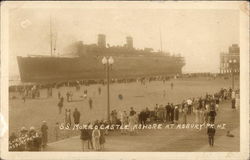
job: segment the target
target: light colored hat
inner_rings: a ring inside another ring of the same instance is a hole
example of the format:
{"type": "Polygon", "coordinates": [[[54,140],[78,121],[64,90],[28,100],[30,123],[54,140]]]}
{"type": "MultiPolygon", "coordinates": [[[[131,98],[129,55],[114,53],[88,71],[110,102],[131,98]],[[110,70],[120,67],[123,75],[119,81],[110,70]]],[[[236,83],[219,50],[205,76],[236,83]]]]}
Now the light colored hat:
{"type": "Polygon", "coordinates": [[[30,126],[30,130],[34,130],[36,129],[32,126],[31,128],[30,126]]]}

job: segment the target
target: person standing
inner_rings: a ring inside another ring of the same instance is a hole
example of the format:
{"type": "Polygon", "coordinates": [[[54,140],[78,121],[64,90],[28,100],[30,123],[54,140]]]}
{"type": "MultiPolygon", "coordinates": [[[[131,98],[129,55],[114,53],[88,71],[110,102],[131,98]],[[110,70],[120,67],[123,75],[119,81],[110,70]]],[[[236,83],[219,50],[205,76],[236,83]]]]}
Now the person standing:
{"type": "MultiPolygon", "coordinates": [[[[93,141],[92,136],[93,129],[89,129],[87,130],[89,135],[88,144],[88,149],[94,149],[93,145],[93,141]]],[[[88,126],[93,125],[90,123],[88,123],[88,126]]]]}
{"type": "Polygon", "coordinates": [[[173,90],[174,85],[172,81],[171,84],[171,90],[173,90]]]}
{"type": "MultiPolygon", "coordinates": [[[[124,120],[124,126],[123,127],[129,124],[129,119],[128,115],[126,111],[125,110],[123,114],[124,120]]],[[[123,131],[125,135],[127,132],[127,130],[125,129],[123,129],[125,131],[123,131]]]]}
{"type": "Polygon", "coordinates": [[[47,145],[48,139],[48,127],[46,121],[43,121],[43,123],[41,127],[42,139],[42,146],[44,149],[47,145]]]}
{"type": "Polygon", "coordinates": [[[234,90],[231,90],[231,98],[234,99],[236,98],[236,94],[234,90]]]}
{"type": "Polygon", "coordinates": [[[171,111],[171,107],[169,103],[168,103],[165,108],[166,108],[166,121],[169,122],[170,120],[171,111]]]}
{"type": "Polygon", "coordinates": [[[67,127],[70,127],[71,125],[71,110],[69,109],[70,110],[65,109],[65,123],[67,127]]]}
{"type": "Polygon", "coordinates": [[[104,151],[102,150],[104,150],[105,136],[105,130],[101,129],[100,132],[100,150],[104,151]]]}
{"type": "Polygon", "coordinates": [[[74,122],[74,124],[79,124],[80,120],[80,113],[77,109],[76,107],[73,114],[74,122]]]}
{"type": "Polygon", "coordinates": [[[59,90],[58,92],[58,98],[60,101],[61,98],[61,94],[59,90]]]}
{"type": "Polygon", "coordinates": [[[117,116],[117,112],[115,108],[114,113],[114,124],[117,124],[118,120],[117,116]]]}
{"type": "Polygon", "coordinates": [[[70,102],[70,92],[68,90],[66,94],[67,100],[67,102],[70,102]]]}
{"type": "Polygon", "coordinates": [[[205,107],[204,114],[204,123],[207,124],[208,123],[208,119],[210,110],[208,106],[206,109],[205,107]]]}
{"type": "Polygon", "coordinates": [[[145,112],[146,119],[146,123],[150,122],[150,112],[148,108],[149,107],[146,107],[145,112]]]}
{"type": "Polygon", "coordinates": [[[186,103],[184,104],[183,113],[183,123],[186,124],[187,124],[187,117],[188,107],[186,103]]]}
{"type": "Polygon", "coordinates": [[[178,123],[179,119],[179,109],[177,105],[174,110],[174,122],[177,123],[178,123]]]}
{"type": "Polygon", "coordinates": [[[57,121],[56,124],[54,128],[54,132],[56,141],[58,141],[60,136],[60,131],[59,124],[57,121]]]}
{"type": "Polygon", "coordinates": [[[93,146],[95,150],[96,151],[100,150],[100,138],[101,134],[100,136],[100,130],[96,128],[95,128],[92,133],[92,138],[93,146]]]}
{"type": "Polygon", "coordinates": [[[58,104],[59,112],[60,115],[63,107],[63,97],[61,97],[58,104]]]}
{"type": "Polygon", "coordinates": [[[208,140],[209,142],[209,146],[213,147],[214,143],[214,137],[216,130],[215,132],[215,128],[214,125],[210,125],[207,130],[208,140]]]}
{"type": "Polygon", "coordinates": [[[129,127],[130,135],[133,135],[134,133],[135,117],[135,114],[130,114],[128,121],[129,121],[129,127]]]}
{"type": "Polygon", "coordinates": [[[145,125],[146,121],[146,115],[145,110],[142,110],[139,114],[139,121],[141,125],[145,125]]]}
{"type": "Polygon", "coordinates": [[[190,98],[187,100],[188,110],[188,114],[190,115],[192,111],[192,100],[190,98]]]}
{"type": "Polygon", "coordinates": [[[92,109],[92,107],[93,101],[90,97],[89,100],[89,107],[91,111],[92,109]]]}
{"type": "Polygon", "coordinates": [[[73,101],[73,92],[71,90],[69,93],[69,98],[70,102],[73,101]]]}
{"type": "Polygon", "coordinates": [[[90,137],[89,133],[87,129],[81,129],[80,132],[81,130],[80,140],[81,138],[82,147],[82,151],[85,151],[86,146],[85,148],[86,144],[88,144],[89,139],[90,137]]]}
{"type": "Polygon", "coordinates": [[[129,108],[131,109],[130,112],[129,116],[132,116],[136,114],[136,113],[133,108],[134,107],[129,108]]]}
{"type": "Polygon", "coordinates": [[[174,108],[175,110],[173,103],[171,103],[171,117],[170,115],[171,119],[170,117],[171,120],[170,120],[172,124],[174,121],[174,108]]]}
{"type": "Polygon", "coordinates": [[[111,114],[111,123],[114,124],[115,124],[115,117],[114,110],[112,110],[110,116],[111,114]]]}
{"type": "Polygon", "coordinates": [[[22,97],[24,104],[26,101],[26,96],[25,93],[22,97]]]}
{"type": "Polygon", "coordinates": [[[236,101],[234,97],[231,101],[232,105],[232,109],[235,110],[236,108],[236,101]]]}
{"type": "Polygon", "coordinates": [[[210,124],[214,124],[215,122],[215,118],[217,114],[216,113],[215,108],[212,107],[211,110],[208,115],[209,117],[209,122],[210,124]]]}
{"type": "MultiPolygon", "coordinates": [[[[124,112],[120,111],[120,118],[121,126],[124,127],[125,125],[125,117],[124,112]]],[[[121,130],[121,134],[124,134],[125,133],[123,129],[121,130]]]]}
{"type": "Polygon", "coordinates": [[[195,115],[195,123],[198,124],[199,122],[199,111],[197,107],[196,107],[194,111],[195,115]]]}
{"type": "Polygon", "coordinates": [[[84,98],[87,99],[87,89],[85,89],[84,92],[84,98]]]}
{"type": "Polygon", "coordinates": [[[239,109],[240,105],[240,94],[238,90],[238,93],[236,95],[235,102],[235,106],[237,110],[239,109]]]}
{"type": "Polygon", "coordinates": [[[100,96],[101,94],[101,87],[98,87],[98,92],[100,96]]]}
{"type": "Polygon", "coordinates": [[[218,96],[216,96],[215,99],[215,105],[217,112],[219,109],[219,103],[220,101],[218,96]]]}
{"type": "Polygon", "coordinates": [[[204,123],[204,117],[205,111],[204,107],[201,107],[199,113],[199,119],[200,117],[199,121],[201,125],[202,124],[204,123]]]}

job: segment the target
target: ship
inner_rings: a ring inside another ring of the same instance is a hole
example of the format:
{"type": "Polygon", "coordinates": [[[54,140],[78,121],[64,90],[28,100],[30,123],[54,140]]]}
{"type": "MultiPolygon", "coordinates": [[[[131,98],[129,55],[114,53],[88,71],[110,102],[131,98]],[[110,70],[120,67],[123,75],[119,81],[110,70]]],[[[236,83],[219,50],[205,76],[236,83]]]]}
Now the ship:
{"type": "Polygon", "coordinates": [[[126,37],[126,44],[119,46],[110,46],[106,41],[106,35],[102,34],[98,34],[96,44],[84,44],[81,40],[67,46],[70,48],[69,54],[61,54],[63,55],[56,54],[56,35],[52,33],[52,22],[50,17],[50,55],[29,55],[25,57],[21,56],[17,56],[17,59],[21,82],[51,82],[83,80],[99,80],[105,79],[106,74],[105,69],[105,65],[101,64],[104,57],[113,57],[114,62],[110,68],[110,78],[116,79],[141,77],[156,76],[168,76],[177,75],[182,73],[182,68],[185,64],[184,58],[179,55],[170,55],[170,53],[164,52],[162,50],[162,46],[161,33],[160,37],[161,50],[155,52],[152,48],[136,49],[133,45],[133,39],[130,35],[126,37]]]}
{"type": "Polygon", "coordinates": [[[84,44],[81,40],[70,45],[69,45],[72,49],[70,54],[62,55],[54,55],[52,54],[48,56],[43,55],[39,56],[31,55],[25,57],[19,56],[17,58],[20,77],[22,82],[48,82],[80,80],[84,80],[104,79],[106,75],[105,66],[101,63],[104,56],[112,57],[114,61],[111,67],[110,73],[110,77],[115,79],[124,78],[142,77],[153,76],[167,76],[180,75],[182,72],[182,68],[185,64],[184,58],[179,55],[170,55],[170,53],[159,51],[155,51],[151,48],[137,49],[133,48],[133,38],[129,36],[125,38],[127,43],[122,46],[111,46],[106,43],[106,35],[102,34],[98,34],[98,39],[96,44],[84,44]]]}

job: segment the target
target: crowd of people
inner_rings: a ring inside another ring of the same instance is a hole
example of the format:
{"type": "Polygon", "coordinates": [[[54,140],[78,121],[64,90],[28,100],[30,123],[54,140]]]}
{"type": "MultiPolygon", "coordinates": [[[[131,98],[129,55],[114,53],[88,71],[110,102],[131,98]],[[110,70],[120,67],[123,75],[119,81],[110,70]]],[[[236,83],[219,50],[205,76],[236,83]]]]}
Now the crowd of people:
{"type": "MultiPolygon", "coordinates": [[[[221,89],[220,91],[213,94],[206,94],[206,96],[184,100],[183,102],[179,104],[167,103],[164,107],[164,105],[155,104],[157,105],[151,110],[147,107],[140,112],[136,112],[132,106],[129,112],[125,111],[121,111],[111,110],[111,120],[109,121],[101,122],[100,124],[110,125],[111,124],[122,126],[129,125],[128,130],[120,130],[121,134],[127,134],[134,135],[138,133],[134,126],[137,124],[145,125],[155,123],[162,123],[179,124],[177,123],[186,124],[191,122],[191,123],[202,124],[210,124],[207,130],[208,137],[210,146],[213,146],[214,142],[215,129],[213,126],[215,123],[217,114],[220,109],[220,102],[227,100],[232,100],[232,108],[234,111],[236,108],[235,103],[233,103],[236,99],[236,95],[239,95],[239,90],[235,91],[231,89],[221,89]],[[188,120],[189,116],[194,114],[194,120],[193,119],[188,120]]],[[[95,132],[99,132],[96,135],[98,140],[93,142],[93,137],[95,134],[93,131],[82,130],[81,138],[83,146],[83,152],[85,149],[85,145],[88,144],[88,148],[91,149],[92,144],[98,142],[98,146],[103,144],[102,138],[104,138],[104,135],[107,135],[109,130],[95,129],[95,132]]],[[[94,149],[96,150],[100,149],[98,147],[94,149]]],[[[97,122],[94,124],[98,124],[98,120],[97,122]]]]}
{"type": "MultiPolygon", "coordinates": [[[[38,96],[33,96],[39,94],[39,89],[47,89],[47,90],[49,94],[53,91],[50,90],[53,88],[57,88],[57,89],[64,86],[71,87],[76,87],[77,90],[79,90],[81,85],[87,86],[95,84],[99,84],[104,85],[106,84],[106,81],[102,79],[97,79],[93,80],[76,80],[61,82],[50,82],[43,84],[31,84],[17,85],[13,85],[9,86],[9,91],[12,92],[18,92],[21,94],[25,93],[26,96],[30,98],[40,97],[38,96]]],[[[163,76],[152,76],[144,77],[124,78],[114,78],[110,79],[110,83],[126,83],[139,82],[143,83],[146,81],[150,82],[153,81],[162,81],[164,82],[169,80],[169,79],[175,77],[173,76],[165,76],[161,75],[163,76]]]]}
{"type": "MultiPolygon", "coordinates": [[[[184,100],[178,104],[169,103],[165,104],[157,104],[153,107],[147,107],[140,111],[135,111],[132,106],[129,111],[119,111],[115,110],[111,111],[110,117],[111,117],[110,121],[98,120],[93,123],[89,123],[88,125],[95,125],[99,126],[103,124],[106,125],[112,124],[119,125],[129,125],[129,130],[120,130],[121,134],[127,134],[134,135],[138,132],[132,127],[136,124],[146,125],[153,123],[164,123],[177,124],[179,123],[186,124],[190,122],[202,124],[207,123],[214,124],[219,110],[221,101],[230,99],[232,102],[232,109],[236,109],[239,104],[239,90],[226,89],[222,89],[214,94],[207,94],[204,97],[190,98],[184,100]],[[190,115],[194,115],[195,119],[193,120],[190,115]]],[[[23,126],[19,132],[20,133],[11,133],[9,140],[9,144],[10,151],[40,151],[47,146],[48,138],[48,127],[45,121],[41,126],[40,131],[31,126],[29,131],[23,126]]],[[[52,97],[52,87],[59,88],[62,86],[74,86],[78,92],[80,89],[80,85],[88,85],[98,83],[105,83],[105,81],[81,81],[43,85],[37,85],[22,87],[16,87],[15,89],[23,96],[22,98],[25,103],[26,98],[40,98],[40,89],[47,88],[47,93],[48,97],[52,97]]],[[[103,130],[96,128],[87,130],[83,129],[80,132],[80,137],[82,144],[82,150],[85,151],[86,149],[98,151],[104,150],[105,136],[108,135],[110,130],[103,130]]],[[[146,82],[150,84],[150,81],[159,80],[164,83],[171,77],[158,76],[153,77],[146,77],[134,79],[113,79],[111,83],[121,83],[138,82],[144,85],[146,82]]],[[[71,126],[80,124],[81,120],[80,121],[81,114],[76,108],[72,113],[70,109],[65,109],[65,125],[71,126]],[[73,122],[71,121],[71,117],[73,117],[73,122]]],[[[64,104],[64,96],[58,91],[58,97],[59,101],[57,105],[59,109],[59,113],[61,115],[64,104]]],[[[215,129],[213,128],[208,128],[207,134],[209,135],[209,143],[212,147],[214,142],[215,129]]],[[[72,102],[73,93],[69,91],[65,95],[67,102],[72,102]]],[[[89,106],[91,110],[92,108],[93,99],[89,98],[88,97],[89,106]]],[[[59,134],[60,130],[56,130],[55,134],[56,140],[59,140],[59,134]]],[[[83,98],[87,99],[88,90],[84,90],[83,98]]],[[[173,89],[174,83],[170,83],[171,89],[173,89]]],[[[101,87],[98,88],[98,93],[101,94],[101,87]]],[[[57,122],[55,127],[59,128],[59,123],[57,122]]],[[[118,95],[121,100],[123,95],[118,95]]]]}
{"type": "MultiPolygon", "coordinates": [[[[147,107],[138,113],[136,118],[139,124],[145,124],[148,122],[161,122],[178,123],[182,123],[187,124],[187,116],[193,114],[195,115],[195,123],[214,123],[216,115],[216,113],[219,109],[219,103],[224,100],[231,99],[232,101],[232,108],[235,109],[236,107],[236,92],[238,96],[239,91],[234,91],[231,89],[221,89],[220,91],[214,94],[207,94],[203,97],[193,98],[188,98],[187,100],[183,100],[182,103],[178,104],[168,103],[164,105],[162,104],[156,104],[153,110],[151,110],[147,107]]],[[[135,112],[133,106],[128,115],[126,111],[119,111],[120,117],[116,110],[111,111],[111,123],[129,123],[128,120],[130,115],[134,115],[133,113],[135,112]]]]}
{"type": "Polygon", "coordinates": [[[43,121],[41,126],[40,130],[36,130],[35,127],[31,126],[29,130],[24,127],[22,127],[18,133],[13,132],[9,137],[9,150],[12,151],[40,151],[44,149],[47,145],[48,141],[48,127],[46,121],[43,121]]]}

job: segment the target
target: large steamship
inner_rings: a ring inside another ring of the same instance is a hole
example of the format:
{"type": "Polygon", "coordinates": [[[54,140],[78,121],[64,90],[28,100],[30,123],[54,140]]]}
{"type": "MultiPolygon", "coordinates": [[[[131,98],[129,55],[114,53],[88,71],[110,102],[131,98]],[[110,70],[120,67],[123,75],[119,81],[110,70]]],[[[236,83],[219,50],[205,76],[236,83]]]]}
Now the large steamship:
{"type": "Polygon", "coordinates": [[[182,67],[185,65],[184,58],[179,55],[171,55],[168,53],[161,51],[154,52],[152,48],[138,49],[133,48],[133,37],[126,37],[126,44],[122,46],[111,46],[106,43],[106,36],[102,34],[99,34],[97,44],[83,44],[82,40],[70,45],[73,50],[70,55],[52,55],[52,44],[51,47],[51,56],[31,56],[23,57],[19,56],[17,57],[21,81],[24,82],[38,82],[79,80],[88,79],[105,79],[105,73],[103,64],[101,63],[104,56],[112,56],[114,60],[114,63],[110,74],[111,78],[121,78],[154,76],[161,75],[168,76],[182,73],[182,67]]]}

